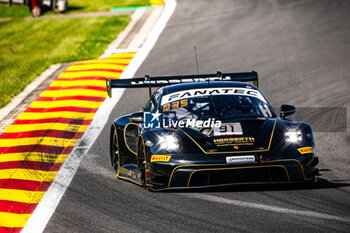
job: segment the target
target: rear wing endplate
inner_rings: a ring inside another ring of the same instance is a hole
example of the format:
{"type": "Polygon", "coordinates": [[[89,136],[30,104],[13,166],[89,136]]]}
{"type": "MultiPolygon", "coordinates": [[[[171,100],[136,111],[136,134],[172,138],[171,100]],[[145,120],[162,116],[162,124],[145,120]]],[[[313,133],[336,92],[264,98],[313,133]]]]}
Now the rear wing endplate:
{"type": "Polygon", "coordinates": [[[240,73],[222,73],[219,71],[215,74],[208,74],[190,75],[174,76],[170,76],[150,77],[146,74],[144,78],[120,79],[112,80],[106,77],[106,85],[108,96],[111,97],[111,88],[129,88],[160,87],[174,84],[185,83],[201,82],[218,81],[229,81],[248,82],[252,82],[254,86],[258,87],[258,73],[254,71],[250,72],[240,73]]]}

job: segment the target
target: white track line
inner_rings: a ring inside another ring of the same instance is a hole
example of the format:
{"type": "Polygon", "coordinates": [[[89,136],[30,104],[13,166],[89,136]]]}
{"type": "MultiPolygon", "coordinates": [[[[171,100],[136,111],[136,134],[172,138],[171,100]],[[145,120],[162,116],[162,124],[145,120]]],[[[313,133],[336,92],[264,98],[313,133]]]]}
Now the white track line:
{"type": "Polygon", "coordinates": [[[285,214],[289,214],[302,216],[312,218],[316,218],[328,220],[333,220],[350,223],[350,219],[348,219],[328,214],[311,211],[295,210],[296,209],[283,208],[275,206],[246,202],[219,197],[205,194],[190,194],[186,195],[184,194],[180,194],[187,197],[191,197],[207,201],[225,204],[233,205],[245,208],[251,208],[280,213],[285,214]]]}
{"type": "MultiPolygon", "coordinates": [[[[101,132],[106,123],[111,112],[123,94],[125,89],[113,89],[113,99],[107,98],[103,103],[97,112],[90,126],[82,138],[62,166],[55,179],[23,229],[22,232],[26,232],[30,233],[35,232],[43,232],[47,224],[59,203],[62,197],[69,185],[78,167],[81,160],[88,151],[101,132]]],[[[161,16],[158,20],[155,26],[150,33],[147,39],[142,47],[132,60],[128,67],[125,69],[120,78],[129,78],[133,77],[137,70],[145,59],[153,47],[174,11],[176,6],[176,0],[165,0],[166,4],[165,8],[161,16]]]]}

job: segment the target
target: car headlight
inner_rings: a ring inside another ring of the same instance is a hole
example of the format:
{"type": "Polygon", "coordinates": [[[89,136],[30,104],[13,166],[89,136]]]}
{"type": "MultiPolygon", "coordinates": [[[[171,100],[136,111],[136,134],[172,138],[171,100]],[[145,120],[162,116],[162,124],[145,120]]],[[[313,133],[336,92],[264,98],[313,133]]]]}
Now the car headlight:
{"type": "Polygon", "coordinates": [[[288,130],[285,134],[286,142],[293,143],[298,143],[302,141],[302,132],[299,130],[288,130]]]}
{"type": "Polygon", "coordinates": [[[165,135],[159,136],[159,140],[158,140],[160,147],[160,149],[170,151],[175,151],[179,148],[180,144],[179,139],[175,136],[171,134],[167,135],[165,135]]]}

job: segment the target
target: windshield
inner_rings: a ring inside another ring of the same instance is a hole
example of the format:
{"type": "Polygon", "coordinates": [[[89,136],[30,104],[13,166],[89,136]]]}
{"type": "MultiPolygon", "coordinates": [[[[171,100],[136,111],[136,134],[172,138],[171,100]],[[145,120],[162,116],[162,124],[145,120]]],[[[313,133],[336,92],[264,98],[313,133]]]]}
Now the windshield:
{"type": "Polygon", "coordinates": [[[201,120],[205,120],[209,118],[214,118],[220,120],[225,120],[241,118],[254,118],[263,117],[265,118],[276,117],[270,105],[266,101],[264,97],[256,90],[241,88],[228,88],[224,89],[222,88],[213,90],[213,88],[209,88],[207,89],[203,89],[197,90],[197,97],[195,91],[187,92],[187,94],[183,93],[168,95],[162,101],[161,110],[163,113],[163,117],[166,120],[171,120],[175,121],[191,119],[201,120]],[[228,90],[232,91],[230,95],[228,90]]]}

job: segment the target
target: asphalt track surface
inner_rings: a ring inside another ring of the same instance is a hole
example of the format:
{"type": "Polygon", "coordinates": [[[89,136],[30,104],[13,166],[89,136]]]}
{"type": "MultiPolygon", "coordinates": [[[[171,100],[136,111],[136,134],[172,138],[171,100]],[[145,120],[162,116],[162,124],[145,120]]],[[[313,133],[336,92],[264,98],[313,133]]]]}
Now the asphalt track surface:
{"type": "MultiPolygon", "coordinates": [[[[333,124],[335,120],[343,121],[343,126],[350,126],[349,114],[350,102],[350,8],[350,1],[292,0],[268,1],[199,0],[193,1],[179,0],[176,10],[149,56],[137,72],[137,76],[151,75],[189,74],[196,73],[193,45],[197,45],[200,73],[215,72],[218,68],[224,72],[247,71],[254,69],[260,73],[260,88],[272,105],[292,104],[299,108],[337,107],[347,114],[337,114],[336,110],[321,123],[319,115],[308,116],[309,123],[319,122],[317,128],[322,129],[322,125],[333,124]]],[[[149,192],[133,184],[117,179],[111,166],[108,153],[109,124],[103,131],[81,163],[74,178],[47,226],[44,232],[246,232],[344,232],[349,232],[350,226],[350,135],[348,129],[327,130],[318,130],[314,133],[320,164],[321,175],[318,183],[305,186],[250,186],[208,190],[197,192],[149,192]]],[[[138,107],[143,105],[149,92],[145,90],[128,90],[116,106],[109,121],[119,116],[136,111],[138,107]]]]}

